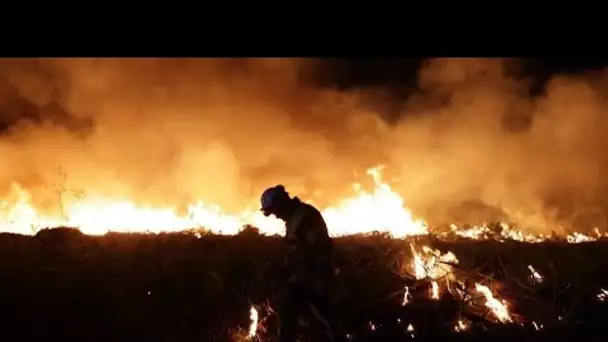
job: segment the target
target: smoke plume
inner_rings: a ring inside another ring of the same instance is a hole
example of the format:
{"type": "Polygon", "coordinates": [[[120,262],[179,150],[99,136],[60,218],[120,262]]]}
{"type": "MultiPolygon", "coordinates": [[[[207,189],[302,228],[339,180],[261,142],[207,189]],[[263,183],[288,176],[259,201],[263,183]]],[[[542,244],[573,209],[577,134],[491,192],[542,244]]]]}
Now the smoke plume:
{"type": "Polygon", "coordinates": [[[283,183],[292,194],[329,204],[341,197],[354,179],[353,173],[382,162],[399,190],[415,213],[435,223],[459,220],[472,222],[503,218],[538,231],[556,230],[561,225],[581,224],[605,227],[608,193],[604,176],[608,169],[607,145],[604,90],[608,86],[606,73],[553,77],[539,96],[529,95],[530,82],[520,72],[518,60],[442,59],[426,61],[418,76],[418,91],[407,96],[397,122],[383,120],[382,103],[382,88],[338,90],[319,86],[316,80],[324,70],[322,61],[266,59],[249,60],[119,59],[46,59],[42,60],[3,60],[0,64],[0,164],[0,192],[9,193],[14,182],[29,190],[38,206],[51,209],[57,206],[57,191],[115,198],[129,198],[141,203],[182,205],[200,199],[235,211],[253,203],[264,187],[283,183]]]}

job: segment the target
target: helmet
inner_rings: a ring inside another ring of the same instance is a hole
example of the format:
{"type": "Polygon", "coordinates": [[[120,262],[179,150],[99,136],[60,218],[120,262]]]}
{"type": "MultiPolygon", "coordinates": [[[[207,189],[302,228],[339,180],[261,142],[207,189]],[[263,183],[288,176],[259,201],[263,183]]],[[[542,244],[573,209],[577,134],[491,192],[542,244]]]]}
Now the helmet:
{"type": "Polygon", "coordinates": [[[283,185],[278,185],[267,189],[262,193],[260,201],[261,203],[261,209],[264,213],[267,216],[271,214],[273,208],[276,204],[278,202],[289,198],[289,196],[285,189],[283,185]]]}

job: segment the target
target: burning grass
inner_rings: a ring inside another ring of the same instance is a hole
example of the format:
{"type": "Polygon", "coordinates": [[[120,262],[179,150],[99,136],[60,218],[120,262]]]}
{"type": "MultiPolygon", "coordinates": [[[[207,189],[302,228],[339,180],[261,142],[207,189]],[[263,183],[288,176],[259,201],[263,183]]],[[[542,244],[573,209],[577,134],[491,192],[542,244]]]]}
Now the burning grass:
{"type": "MultiPolygon", "coordinates": [[[[3,334],[23,340],[58,339],[68,340],[227,341],[236,339],[270,341],[275,330],[276,316],[272,311],[277,274],[273,261],[279,250],[279,238],[260,236],[251,228],[236,236],[196,235],[185,233],[147,234],[112,234],[96,237],[65,229],[41,231],[35,237],[5,234],[0,236],[0,265],[4,279],[0,284],[4,322],[3,334]],[[258,325],[251,326],[251,319],[258,320],[258,325]]],[[[579,337],[603,332],[603,322],[608,316],[608,307],[603,301],[608,283],[608,245],[603,241],[576,244],[554,241],[533,244],[510,241],[441,240],[428,236],[402,240],[391,239],[381,234],[337,238],[336,263],[338,274],[333,288],[335,305],[346,332],[357,341],[449,338],[459,340],[530,338],[579,337]]]]}

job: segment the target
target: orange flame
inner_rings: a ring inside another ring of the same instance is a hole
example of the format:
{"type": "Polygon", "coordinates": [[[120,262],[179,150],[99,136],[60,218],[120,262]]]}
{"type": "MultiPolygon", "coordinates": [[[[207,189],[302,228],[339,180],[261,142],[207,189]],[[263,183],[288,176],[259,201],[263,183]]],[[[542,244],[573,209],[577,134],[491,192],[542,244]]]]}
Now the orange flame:
{"type": "Polygon", "coordinates": [[[250,315],[251,325],[250,323],[248,338],[252,338],[256,335],[257,331],[258,323],[258,313],[256,309],[252,306],[250,309],[250,315]]]}
{"type": "Polygon", "coordinates": [[[454,331],[459,332],[461,332],[467,330],[469,326],[468,325],[466,322],[461,319],[458,319],[454,327],[454,331]]]}
{"type": "Polygon", "coordinates": [[[528,265],[528,269],[530,272],[532,279],[537,283],[541,283],[545,280],[543,278],[532,265],[528,265]]]}
{"type": "Polygon", "coordinates": [[[512,318],[510,316],[505,302],[500,301],[494,297],[491,291],[488,287],[478,283],[474,286],[476,286],[476,290],[482,294],[485,297],[486,301],[485,305],[495,316],[500,322],[504,323],[508,322],[512,322],[512,318]]]}
{"type": "MultiPolygon", "coordinates": [[[[17,198],[14,202],[4,201],[0,202],[0,231],[23,234],[32,234],[42,228],[62,226],[77,227],[85,234],[102,235],[108,232],[147,232],[151,233],[183,231],[195,228],[203,228],[213,233],[232,235],[239,233],[245,225],[252,225],[260,229],[261,233],[268,235],[283,234],[284,224],[274,217],[265,217],[257,209],[245,208],[241,213],[233,214],[226,213],[219,207],[199,201],[188,206],[186,215],[179,215],[174,207],[159,208],[137,205],[128,199],[120,198],[105,198],[89,195],[75,201],[63,204],[64,214],[55,216],[42,214],[31,203],[30,194],[15,183],[12,188],[12,195],[17,198]]],[[[380,167],[368,170],[374,181],[374,188],[370,192],[357,188],[355,196],[342,201],[338,205],[322,210],[332,236],[337,236],[378,231],[388,233],[397,238],[429,233],[424,221],[415,219],[409,210],[405,207],[403,198],[391,189],[381,178],[380,167]]]]}
{"type": "MultiPolygon", "coordinates": [[[[0,232],[5,232],[32,235],[42,228],[63,226],[79,228],[85,234],[102,235],[108,232],[138,232],[153,233],[183,231],[195,229],[204,229],[212,233],[232,235],[239,233],[246,224],[258,227],[263,235],[284,235],[284,224],[276,218],[263,216],[257,209],[257,203],[236,213],[228,213],[217,206],[199,201],[187,206],[186,214],[179,214],[176,207],[155,207],[139,205],[127,198],[112,198],[86,194],[78,199],[66,200],[61,205],[63,213],[53,215],[42,212],[32,204],[30,194],[17,184],[12,184],[11,200],[0,200],[0,232]]],[[[374,183],[374,187],[369,191],[364,190],[359,184],[354,185],[355,195],[340,201],[337,205],[320,209],[327,222],[330,235],[337,236],[378,232],[387,233],[395,238],[429,234],[429,230],[424,220],[415,217],[405,205],[405,200],[382,179],[381,165],[367,170],[374,183]]],[[[549,237],[541,235],[526,234],[504,223],[499,238],[530,242],[541,242],[549,237]]],[[[481,239],[492,231],[485,225],[471,227],[466,229],[452,225],[452,232],[458,236],[473,239],[481,239]]],[[[568,242],[575,243],[591,241],[608,236],[595,229],[595,237],[576,232],[566,236],[568,242]]]]}
{"type": "Polygon", "coordinates": [[[439,299],[439,287],[437,281],[432,281],[431,283],[430,298],[435,299],[439,299]]]}

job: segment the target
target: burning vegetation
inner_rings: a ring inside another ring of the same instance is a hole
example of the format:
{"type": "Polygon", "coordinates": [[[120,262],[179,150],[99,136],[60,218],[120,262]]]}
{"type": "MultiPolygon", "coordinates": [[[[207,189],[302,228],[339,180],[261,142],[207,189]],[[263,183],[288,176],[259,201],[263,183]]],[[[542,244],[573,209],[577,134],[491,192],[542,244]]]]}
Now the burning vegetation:
{"type": "Polygon", "coordinates": [[[396,238],[428,231],[421,218],[432,227],[454,224],[471,234],[488,235],[487,228],[469,229],[487,222],[509,222],[520,229],[507,229],[501,234],[572,235],[575,240],[594,235],[593,228],[606,232],[606,196],[608,163],[604,151],[606,136],[601,133],[605,124],[605,73],[598,72],[582,75],[556,75],[536,90],[522,70],[524,61],[491,59],[437,59],[424,62],[417,74],[417,88],[387,101],[394,89],[357,87],[341,90],[321,82],[331,76],[323,60],[244,59],[200,60],[180,59],[4,59],[0,64],[0,152],[2,165],[0,194],[5,232],[30,233],[40,226],[75,225],[88,235],[114,231],[176,231],[199,226],[226,234],[236,234],[244,223],[251,223],[270,235],[281,231],[280,225],[262,219],[256,214],[258,192],[271,184],[283,183],[291,192],[324,208],[335,235],[389,230],[396,238]],[[375,192],[363,194],[373,187],[366,178],[351,174],[378,164],[385,164],[390,186],[379,181],[375,192]],[[353,177],[363,184],[350,192],[353,177]]]}
{"type": "Polygon", "coordinates": [[[594,320],[582,313],[581,302],[605,316],[608,281],[599,275],[607,249],[601,247],[606,236],[607,136],[600,133],[605,124],[605,73],[556,77],[548,82],[541,95],[530,95],[528,82],[509,61],[468,59],[428,61],[418,73],[418,90],[406,98],[389,120],[381,89],[340,90],[318,87],[319,62],[296,60],[135,61],[83,60],[5,60],[0,63],[0,164],[0,233],[0,246],[0,265],[14,280],[2,283],[2,292],[15,294],[2,308],[31,338],[81,338],[88,335],[75,328],[61,336],[49,323],[65,315],[101,339],[122,338],[224,341],[228,339],[270,341],[275,323],[272,277],[261,273],[263,263],[272,258],[284,229],[282,222],[258,212],[258,189],[281,182],[293,194],[319,207],[339,248],[335,300],[350,340],[435,339],[476,333],[495,340],[529,329],[541,334],[550,326],[555,332],[594,320]],[[76,297],[98,310],[90,319],[59,311],[58,307],[78,308],[76,297]],[[380,163],[386,166],[369,167],[364,178],[354,174],[359,183],[349,184],[353,172],[380,163]],[[38,332],[21,325],[28,321],[43,322],[38,332]],[[108,322],[106,337],[95,321],[108,322]],[[76,227],[78,235],[69,230],[45,228],[76,227]],[[118,318],[105,317],[102,312],[113,312],[118,318]],[[141,331],[150,322],[159,326],[141,331]],[[40,305],[50,308],[38,313],[40,305]]]}
{"type": "MultiPolygon", "coordinates": [[[[15,185],[12,195],[13,201],[3,200],[0,204],[0,229],[4,232],[32,235],[43,228],[56,227],[74,227],[87,234],[94,235],[102,235],[111,232],[141,232],[152,233],[185,231],[231,235],[237,234],[247,226],[255,226],[263,235],[283,235],[283,223],[272,217],[265,217],[253,206],[236,215],[225,214],[218,206],[198,202],[187,206],[187,214],[179,215],[174,208],[140,207],[129,201],[89,198],[83,196],[73,203],[63,206],[63,214],[58,216],[49,216],[39,213],[30,201],[32,196],[15,185]]],[[[366,171],[373,179],[372,191],[366,191],[357,183],[353,185],[354,195],[341,201],[337,206],[321,209],[332,237],[374,233],[385,233],[394,238],[402,238],[432,234],[448,239],[454,237],[474,239],[513,240],[534,243],[542,242],[549,239],[564,239],[570,243],[594,241],[608,235],[594,228],[592,234],[574,232],[561,235],[550,235],[527,233],[506,223],[500,222],[491,226],[486,224],[475,226],[461,227],[451,224],[448,230],[431,230],[422,219],[415,218],[405,205],[405,200],[381,179],[380,166],[366,171]]]]}
{"type": "MultiPolygon", "coordinates": [[[[4,297],[2,311],[7,317],[5,336],[19,336],[23,341],[44,337],[101,341],[117,337],[141,340],[273,341],[278,316],[274,311],[278,282],[273,265],[280,250],[280,238],[261,235],[250,229],[233,236],[184,232],[149,234],[110,233],[103,236],[88,236],[71,229],[41,230],[36,236],[0,234],[0,266],[8,281],[0,283],[0,292],[4,297]],[[38,329],[25,329],[30,322],[36,322],[38,329]]],[[[608,313],[605,269],[608,265],[608,249],[603,241],[572,244],[565,241],[528,242],[462,239],[444,240],[428,235],[396,240],[384,233],[336,237],[336,277],[332,289],[332,301],[345,331],[352,341],[393,341],[413,338],[422,342],[445,338],[507,341],[524,336],[541,340],[578,337],[580,332],[601,334],[608,313]]],[[[313,334],[305,316],[300,328],[303,334],[313,334]]]]}

